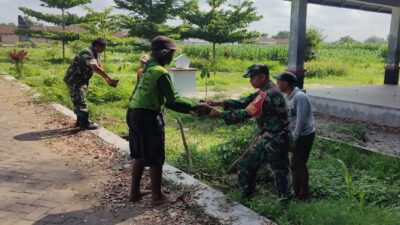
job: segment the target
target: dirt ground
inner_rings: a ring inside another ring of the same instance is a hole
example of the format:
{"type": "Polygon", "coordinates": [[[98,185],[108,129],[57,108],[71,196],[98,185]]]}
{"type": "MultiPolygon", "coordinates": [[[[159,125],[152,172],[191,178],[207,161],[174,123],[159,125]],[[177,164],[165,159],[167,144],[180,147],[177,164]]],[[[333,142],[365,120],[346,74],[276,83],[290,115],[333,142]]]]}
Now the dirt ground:
{"type": "MultiPolygon", "coordinates": [[[[111,146],[106,144],[89,132],[79,132],[73,128],[74,122],[57,113],[49,104],[37,104],[29,97],[13,82],[0,79],[0,200],[0,220],[2,225],[13,224],[110,224],[169,224],[218,224],[216,220],[205,215],[194,205],[187,190],[169,185],[165,185],[165,191],[174,193],[181,197],[176,204],[154,207],[150,206],[150,196],[146,196],[141,202],[135,204],[127,202],[130,179],[130,158],[121,155],[111,146]]],[[[149,179],[146,171],[146,176],[143,183],[143,188],[149,189],[149,179]]]]}

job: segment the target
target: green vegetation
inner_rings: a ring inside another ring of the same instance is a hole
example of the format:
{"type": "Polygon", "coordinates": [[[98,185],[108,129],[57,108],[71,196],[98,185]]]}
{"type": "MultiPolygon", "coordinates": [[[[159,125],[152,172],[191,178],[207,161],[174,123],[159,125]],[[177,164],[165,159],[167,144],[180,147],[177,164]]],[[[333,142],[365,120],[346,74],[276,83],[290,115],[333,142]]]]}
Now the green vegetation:
{"type": "Polygon", "coordinates": [[[91,0],[62,0],[64,1],[56,0],[41,0],[41,6],[60,10],[62,14],[51,14],[43,13],[24,7],[19,8],[24,14],[35,18],[39,20],[57,25],[62,26],[62,32],[54,31],[38,31],[32,30],[18,29],[19,35],[25,35],[35,37],[41,37],[52,40],[58,40],[62,41],[63,51],[63,59],[65,59],[65,46],[68,41],[73,41],[79,39],[79,34],[72,32],[66,32],[65,29],[66,26],[75,25],[84,22],[84,18],[68,12],[68,10],[77,6],[83,5],[91,2],[91,0]]]}
{"type": "MultiPolygon", "coordinates": [[[[225,171],[247,146],[257,131],[254,121],[239,125],[225,126],[224,121],[205,118],[196,118],[166,110],[166,152],[169,163],[193,175],[197,178],[227,193],[234,200],[238,200],[263,215],[273,219],[280,224],[312,225],[329,224],[397,224],[400,219],[400,204],[398,200],[400,195],[400,159],[369,152],[361,152],[351,147],[317,139],[309,162],[310,172],[311,199],[306,202],[295,202],[285,203],[277,199],[271,188],[271,175],[268,167],[259,173],[259,185],[256,197],[248,200],[242,199],[235,189],[236,177],[228,175],[225,171]],[[189,148],[192,153],[194,165],[190,166],[186,160],[176,119],[180,117],[184,126],[189,148]]],[[[347,44],[338,45],[322,45],[318,59],[306,63],[309,76],[304,83],[310,86],[383,84],[383,71],[384,61],[381,55],[382,45],[347,44]]],[[[125,115],[127,107],[127,100],[135,84],[135,71],[139,68],[138,58],[143,53],[131,46],[114,46],[108,50],[108,59],[105,69],[120,80],[119,87],[115,89],[108,87],[99,75],[95,75],[90,85],[89,104],[91,117],[97,122],[120,135],[126,135],[125,115]]],[[[248,81],[240,76],[248,66],[256,62],[267,63],[271,68],[271,73],[277,73],[286,68],[285,61],[287,46],[267,46],[223,44],[217,48],[218,74],[207,81],[213,92],[224,94],[231,90],[251,91],[248,81]],[[283,53],[275,59],[270,55],[273,51],[283,53]]],[[[42,93],[41,102],[56,101],[71,108],[67,90],[62,80],[69,64],[50,54],[54,46],[41,44],[37,49],[28,48],[28,57],[18,79],[42,93]]],[[[211,45],[182,45],[184,52],[191,56],[194,67],[203,65],[210,55],[211,45]]],[[[15,48],[0,47],[0,70],[16,75],[15,68],[7,53],[15,48]]],[[[333,127],[340,132],[351,132],[363,135],[364,127],[339,127],[333,127]]],[[[200,78],[200,72],[197,78],[197,88],[202,91],[206,81],[200,78]]],[[[70,51],[66,51],[67,59],[72,60],[74,54],[70,51]]]]}
{"type": "Polygon", "coordinates": [[[121,15],[122,19],[122,25],[129,30],[130,35],[137,37],[146,39],[150,40],[159,35],[165,35],[169,36],[173,38],[179,38],[180,32],[180,26],[175,27],[167,25],[166,23],[168,19],[174,19],[180,10],[179,5],[180,1],[174,0],[149,0],[145,1],[141,0],[114,0],[117,8],[129,11],[129,15],[121,15]]]}

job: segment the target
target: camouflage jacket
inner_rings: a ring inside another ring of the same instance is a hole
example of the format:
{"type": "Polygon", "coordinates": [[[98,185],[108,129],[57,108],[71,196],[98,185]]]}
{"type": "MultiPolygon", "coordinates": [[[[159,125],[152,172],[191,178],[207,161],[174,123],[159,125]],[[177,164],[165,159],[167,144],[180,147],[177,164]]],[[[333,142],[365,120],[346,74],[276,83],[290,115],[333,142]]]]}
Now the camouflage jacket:
{"type": "Polygon", "coordinates": [[[91,49],[93,48],[85,48],[78,53],[69,67],[66,74],[64,78],[64,80],[69,86],[78,85],[88,85],[89,81],[92,76],[94,71],[93,70],[90,66],[90,62],[95,59],[99,64],[100,62],[100,55],[96,53],[91,49]]]}
{"type": "Polygon", "coordinates": [[[284,97],[274,84],[270,81],[258,91],[246,97],[239,100],[224,100],[224,110],[222,114],[222,117],[227,124],[231,124],[241,122],[250,118],[255,117],[259,127],[263,133],[266,131],[270,133],[289,133],[289,126],[288,109],[284,97]],[[259,110],[252,110],[250,106],[254,107],[253,103],[257,101],[259,99],[259,110]]]}

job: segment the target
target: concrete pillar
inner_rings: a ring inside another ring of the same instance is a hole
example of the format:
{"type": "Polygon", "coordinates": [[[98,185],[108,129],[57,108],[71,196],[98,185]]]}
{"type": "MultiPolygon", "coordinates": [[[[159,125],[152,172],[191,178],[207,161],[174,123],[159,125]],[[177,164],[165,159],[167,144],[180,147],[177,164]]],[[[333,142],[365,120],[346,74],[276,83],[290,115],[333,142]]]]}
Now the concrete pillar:
{"type": "MultiPolygon", "coordinates": [[[[18,15],[18,28],[21,29],[26,30],[30,29],[30,25],[26,23],[26,22],[22,16],[20,15],[18,15]]],[[[27,36],[26,35],[22,36],[20,34],[19,38],[19,42],[26,42],[30,41],[30,38],[27,36]]]]}
{"type": "Polygon", "coordinates": [[[384,84],[397,85],[398,85],[399,77],[399,72],[400,50],[400,8],[398,7],[396,8],[392,8],[392,12],[391,23],[389,38],[389,43],[387,59],[387,64],[385,70],[385,75],[384,84]]]}
{"type": "Polygon", "coordinates": [[[296,75],[298,80],[298,87],[303,90],[304,78],[304,66],[306,35],[306,28],[307,6],[307,0],[291,0],[291,9],[290,32],[290,41],[288,59],[288,70],[296,75]]]}

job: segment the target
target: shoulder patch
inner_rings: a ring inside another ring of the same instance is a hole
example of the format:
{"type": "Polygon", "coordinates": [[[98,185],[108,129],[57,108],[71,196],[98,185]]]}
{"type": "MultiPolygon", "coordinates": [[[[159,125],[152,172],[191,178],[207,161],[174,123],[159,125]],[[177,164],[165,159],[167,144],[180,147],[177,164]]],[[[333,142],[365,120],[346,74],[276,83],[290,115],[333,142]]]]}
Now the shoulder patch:
{"type": "Polygon", "coordinates": [[[259,91],[258,95],[256,97],[246,108],[246,112],[250,114],[252,116],[256,116],[254,117],[260,116],[263,112],[262,106],[265,99],[266,99],[267,95],[267,93],[263,91],[259,91]]]}

